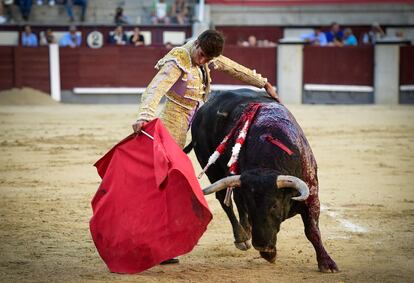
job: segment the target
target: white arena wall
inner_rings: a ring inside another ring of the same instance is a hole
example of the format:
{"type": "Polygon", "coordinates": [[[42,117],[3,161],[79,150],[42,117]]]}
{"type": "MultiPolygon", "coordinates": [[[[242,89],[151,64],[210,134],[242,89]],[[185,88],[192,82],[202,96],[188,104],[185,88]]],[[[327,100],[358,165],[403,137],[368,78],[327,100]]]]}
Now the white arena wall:
{"type": "Polygon", "coordinates": [[[375,22],[385,25],[414,25],[414,4],[357,4],[316,5],[300,6],[269,6],[263,7],[241,6],[232,6],[211,4],[213,5],[206,5],[205,14],[205,18],[210,20],[211,25],[270,25],[293,26],[307,26],[328,25],[333,22],[348,25],[369,25],[375,22]]]}

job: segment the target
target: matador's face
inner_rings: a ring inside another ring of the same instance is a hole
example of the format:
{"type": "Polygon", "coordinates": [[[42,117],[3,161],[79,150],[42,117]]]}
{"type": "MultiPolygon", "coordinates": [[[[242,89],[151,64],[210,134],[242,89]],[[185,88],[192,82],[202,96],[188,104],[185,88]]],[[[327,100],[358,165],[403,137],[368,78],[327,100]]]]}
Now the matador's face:
{"type": "Polygon", "coordinates": [[[213,58],[214,59],[213,57],[209,57],[207,56],[199,45],[196,45],[194,49],[192,50],[191,57],[193,64],[200,66],[210,62],[213,58]]]}

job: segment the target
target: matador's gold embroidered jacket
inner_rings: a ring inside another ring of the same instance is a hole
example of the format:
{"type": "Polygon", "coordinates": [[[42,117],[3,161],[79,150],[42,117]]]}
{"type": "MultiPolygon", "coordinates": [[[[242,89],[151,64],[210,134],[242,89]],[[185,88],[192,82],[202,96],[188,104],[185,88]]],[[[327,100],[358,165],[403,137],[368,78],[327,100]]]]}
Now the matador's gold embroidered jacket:
{"type": "Polygon", "coordinates": [[[191,41],[180,47],[173,48],[168,54],[158,61],[156,67],[159,71],[148,86],[142,96],[141,105],[138,119],[141,119],[149,121],[155,118],[157,107],[162,97],[166,95],[167,101],[161,112],[160,117],[164,124],[180,146],[184,146],[187,132],[191,122],[192,117],[200,104],[207,100],[210,90],[211,79],[209,66],[227,73],[231,76],[245,83],[261,88],[266,84],[267,80],[253,70],[251,70],[237,63],[222,55],[212,60],[210,63],[200,67],[192,64],[191,55],[192,49],[195,48],[194,41],[191,41]]]}

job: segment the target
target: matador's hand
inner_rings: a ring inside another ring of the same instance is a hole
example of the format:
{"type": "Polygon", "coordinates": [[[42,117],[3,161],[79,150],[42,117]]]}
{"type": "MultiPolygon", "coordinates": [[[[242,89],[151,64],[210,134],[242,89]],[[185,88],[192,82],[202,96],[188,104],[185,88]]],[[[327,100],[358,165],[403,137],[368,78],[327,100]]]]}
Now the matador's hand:
{"type": "Polygon", "coordinates": [[[265,86],[264,84],[264,89],[265,89],[269,96],[276,100],[277,102],[281,103],[280,99],[278,95],[271,84],[268,82],[266,82],[265,86]]]}
{"type": "Polygon", "coordinates": [[[132,126],[134,133],[140,134],[141,132],[142,127],[146,125],[149,122],[145,120],[138,120],[133,124],[132,125],[132,126]]]}

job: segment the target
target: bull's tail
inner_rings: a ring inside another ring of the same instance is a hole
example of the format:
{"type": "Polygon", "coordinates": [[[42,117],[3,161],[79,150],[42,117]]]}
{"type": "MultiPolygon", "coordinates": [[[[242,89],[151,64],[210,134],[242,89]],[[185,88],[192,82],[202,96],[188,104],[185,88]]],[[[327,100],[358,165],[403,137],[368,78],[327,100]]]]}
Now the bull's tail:
{"type": "Polygon", "coordinates": [[[185,154],[186,153],[187,154],[191,152],[191,151],[194,147],[193,141],[189,141],[191,142],[186,146],[185,146],[183,150],[185,154]]]}

